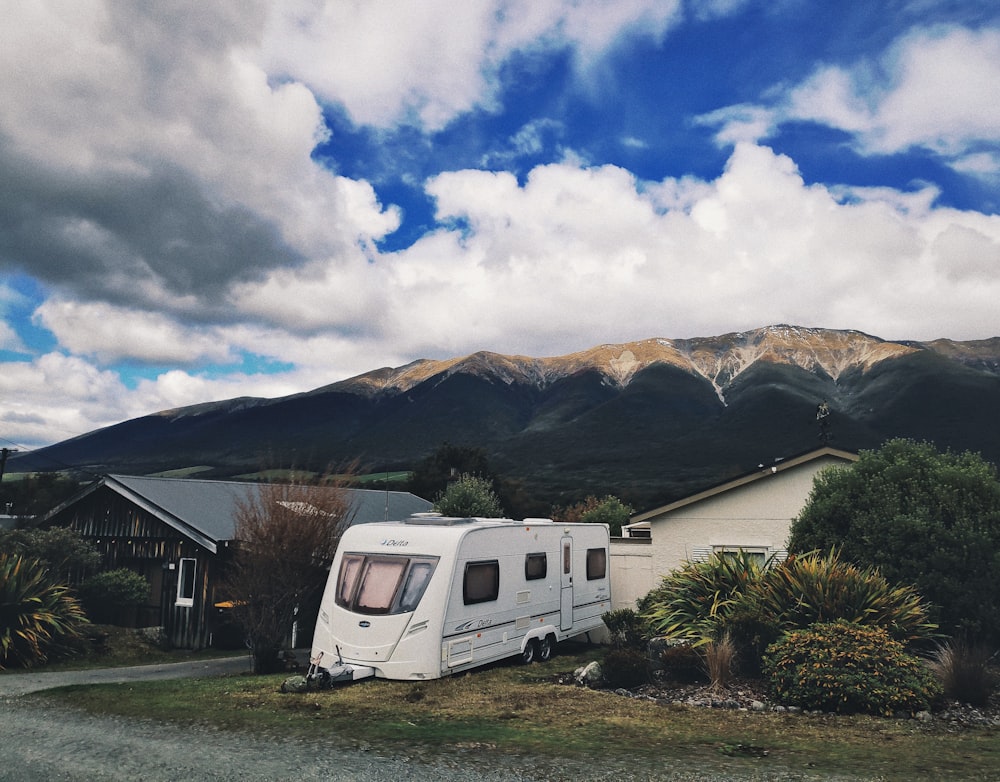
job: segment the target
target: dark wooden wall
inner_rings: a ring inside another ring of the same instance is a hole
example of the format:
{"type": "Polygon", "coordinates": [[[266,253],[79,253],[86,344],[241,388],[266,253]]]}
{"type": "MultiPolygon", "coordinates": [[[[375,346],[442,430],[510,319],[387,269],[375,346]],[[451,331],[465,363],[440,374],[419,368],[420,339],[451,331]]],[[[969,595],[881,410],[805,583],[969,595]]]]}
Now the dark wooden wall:
{"type": "Polygon", "coordinates": [[[138,611],[137,626],[162,626],[171,645],[179,648],[198,649],[210,644],[210,618],[214,616],[215,588],[219,570],[225,557],[219,557],[112,490],[101,487],[49,520],[52,525],[73,527],[102,553],[104,570],[127,568],[145,576],[152,586],[150,603],[138,611]],[[177,583],[181,558],[191,558],[197,561],[194,605],[176,606],[177,583]]]}

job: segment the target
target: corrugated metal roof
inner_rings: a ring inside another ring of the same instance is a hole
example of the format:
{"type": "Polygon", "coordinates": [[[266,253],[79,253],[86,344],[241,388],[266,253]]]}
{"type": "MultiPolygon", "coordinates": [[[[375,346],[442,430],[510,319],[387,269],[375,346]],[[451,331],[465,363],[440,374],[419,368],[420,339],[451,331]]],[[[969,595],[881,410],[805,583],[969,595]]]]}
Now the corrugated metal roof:
{"type": "MultiPolygon", "coordinates": [[[[145,501],[149,509],[169,524],[191,534],[196,539],[203,536],[215,542],[234,539],[237,506],[254,498],[261,484],[226,481],[110,475],[105,480],[106,485],[126,495],[130,493],[145,501]]],[[[411,514],[430,511],[433,503],[406,492],[353,489],[346,489],[353,502],[354,524],[408,518],[411,514]]]]}

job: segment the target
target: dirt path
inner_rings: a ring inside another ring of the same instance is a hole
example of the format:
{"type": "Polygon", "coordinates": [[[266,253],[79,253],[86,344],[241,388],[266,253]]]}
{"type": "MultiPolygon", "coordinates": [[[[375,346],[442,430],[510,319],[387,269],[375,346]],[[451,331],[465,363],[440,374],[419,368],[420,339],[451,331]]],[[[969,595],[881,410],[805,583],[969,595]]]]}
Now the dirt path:
{"type": "Polygon", "coordinates": [[[10,672],[0,675],[0,697],[17,696],[52,688],[78,684],[118,683],[130,681],[187,678],[237,674],[249,670],[249,657],[244,654],[237,657],[102,669],[94,669],[75,671],[43,671],[10,672]]]}
{"type": "Polygon", "coordinates": [[[595,765],[567,760],[537,762],[529,758],[510,758],[471,750],[442,753],[434,751],[411,755],[341,747],[333,736],[329,742],[280,739],[226,732],[207,727],[193,727],[83,713],[31,697],[30,693],[58,686],[237,674],[249,669],[246,655],[227,659],[70,672],[32,672],[0,675],[0,782],[31,782],[55,780],[66,782],[165,782],[179,779],[210,782],[409,782],[600,782],[706,782],[710,780],[803,780],[811,777],[796,775],[729,776],[674,768],[638,769],[626,762],[595,765]]]}

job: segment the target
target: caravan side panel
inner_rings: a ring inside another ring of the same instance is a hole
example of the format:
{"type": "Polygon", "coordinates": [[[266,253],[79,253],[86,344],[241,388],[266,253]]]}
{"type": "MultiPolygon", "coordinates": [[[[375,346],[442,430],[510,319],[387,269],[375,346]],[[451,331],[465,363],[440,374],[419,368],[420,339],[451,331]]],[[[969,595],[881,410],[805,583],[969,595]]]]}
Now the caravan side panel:
{"type": "Polygon", "coordinates": [[[550,648],[554,642],[604,627],[601,617],[611,606],[608,529],[605,525],[555,524],[547,520],[516,522],[509,520],[421,520],[372,524],[351,528],[343,538],[332,567],[316,627],[312,657],[319,667],[328,669],[337,662],[372,668],[376,676],[395,679],[434,678],[532,650],[550,648]],[[409,583],[432,570],[417,604],[407,600],[409,583]]]}

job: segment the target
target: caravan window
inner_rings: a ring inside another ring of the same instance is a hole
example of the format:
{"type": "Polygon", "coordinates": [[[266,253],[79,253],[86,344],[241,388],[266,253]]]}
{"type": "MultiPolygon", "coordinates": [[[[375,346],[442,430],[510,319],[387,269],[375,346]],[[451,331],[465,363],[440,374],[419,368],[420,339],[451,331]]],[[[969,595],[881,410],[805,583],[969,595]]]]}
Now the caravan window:
{"type": "Polygon", "coordinates": [[[358,555],[347,555],[342,560],[336,597],[336,602],[345,607],[349,605],[354,595],[364,558],[358,555]]]}
{"type": "Polygon", "coordinates": [[[429,562],[415,562],[410,568],[402,592],[400,600],[400,611],[405,612],[414,610],[419,602],[422,596],[433,571],[433,565],[429,562]]]}
{"type": "Polygon", "coordinates": [[[541,553],[531,553],[526,555],[525,564],[525,580],[533,580],[544,579],[547,574],[547,558],[545,552],[541,553]]]}
{"type": "Polygon", "coordinates": [[[393,614],[409,612],[415,610],[428,584],[437,562],[437,558],[423,558],[417,559],[390,555],[368,556],[361,554],[345,554],[341,562],[336,591],[336,603],[351,611],[363,614],[393,614]]]}
{"type": "Polygon", "coordinates": [[[400,583],[408,561],[402,558],[395,558],[391,560],[385,560],[370,558],[364,571],[355,602],[357,612],[377,614],[389,613],[395,595],[400,583]]]}
{"type": "Polygon", "coordinates": [[[466,564],[463,585],[463,596],[465,605],[493,601],[498,598],[499,590],[499,564],[497,560],[481,562],[471,562],[466,564]]]}
{"type": "Polygon", "coordinates": [[[607,552],[605,548],[593,548],[587,550],[586,567],[588,580],[602,579],[606,577],[607,567],[607,552]]]}

